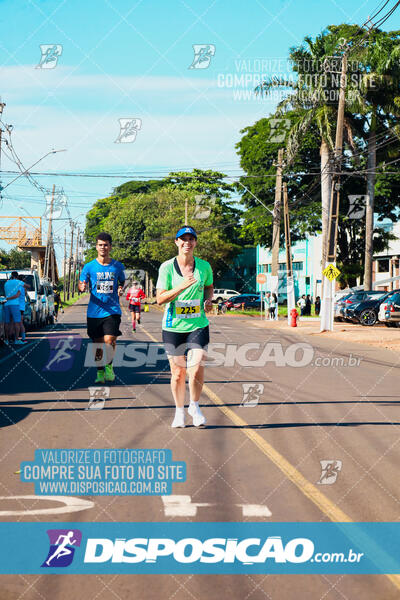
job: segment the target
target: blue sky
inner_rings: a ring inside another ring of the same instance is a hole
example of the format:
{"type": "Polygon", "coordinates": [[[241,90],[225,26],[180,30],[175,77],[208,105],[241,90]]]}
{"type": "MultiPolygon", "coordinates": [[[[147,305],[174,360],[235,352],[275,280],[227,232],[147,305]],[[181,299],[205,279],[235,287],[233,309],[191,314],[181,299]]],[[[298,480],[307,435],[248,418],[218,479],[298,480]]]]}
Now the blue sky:
{"type": "MultiPolygon", "coordinates": [[[[257,76],[289,73],[285,59],[291,46],[299,44],[306,34],[314,36],[330,23],[363,23],[381,2],[377,0],[251,0],[178,1],[172,0],[98,0],[85,3],[77,0],[2,0],[0,16],[2,27],[0,46],[1,98],[7,104],[2,121],[13,126],[12,138],[14,149],[25,166],[29,166],[53,148],[68,150],[48,157],[35,169],[46,172],[95,173],[137,173],[145,178],[166,173],[174,169],[215,168],[235,176],[240,171],[235,149],[241,129],[272,111],[276,102],[257,99],[252,93],[257,76]],[[117,143],[120,117],[141,119],[141,126],[133,143],[117,143]],[[41,58],[40,44],[55,44],[63,46],[56,67],[51,69],[36,68],[41,58]],[[209,44],[216,49],[207,69],[190,68],[194,55],[193,44],[209,44]],[[247,82],[232,87],[234,78],[248,74],[247,82]]],[[[123,182],[123,178],[41,177],[36,180],[49,189],[53,183],[64,188],[73,217],[83,225],[85,214],[97,198],[107,196],[113,187],[123,182]]],[[[5,189],[1,211],[2,215],[42,215],[45,208],[44,196],[23,177],[5,189]]],[[[388,29],[400,28],[400,10],[384,25],[388,29]]],[[[2,170],[15,169],[15,165],[3,153],[2,170]]],[[[5,186],[13,176],[3,173],[2,180],[5,186]]],[[[66,222],[60,221],[56,228],[62,232],[66,222]]]]}

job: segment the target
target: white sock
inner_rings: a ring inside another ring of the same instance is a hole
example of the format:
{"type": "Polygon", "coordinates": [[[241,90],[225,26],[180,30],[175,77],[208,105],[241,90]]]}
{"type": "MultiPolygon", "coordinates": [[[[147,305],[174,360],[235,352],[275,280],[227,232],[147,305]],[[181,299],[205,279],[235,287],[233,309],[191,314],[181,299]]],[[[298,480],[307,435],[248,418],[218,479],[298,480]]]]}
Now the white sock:
{"type": "Polygon", "coordinates": [[[199,402],[197,402],[190,400],[190,406],[193,408],[197,411],[201,410],[200,409],[199,404],[199,402]]]}
{"type": "Polygon", "coordinates": [[[176,415],[184,415],[184,407],[176,407],[176,415]]]}

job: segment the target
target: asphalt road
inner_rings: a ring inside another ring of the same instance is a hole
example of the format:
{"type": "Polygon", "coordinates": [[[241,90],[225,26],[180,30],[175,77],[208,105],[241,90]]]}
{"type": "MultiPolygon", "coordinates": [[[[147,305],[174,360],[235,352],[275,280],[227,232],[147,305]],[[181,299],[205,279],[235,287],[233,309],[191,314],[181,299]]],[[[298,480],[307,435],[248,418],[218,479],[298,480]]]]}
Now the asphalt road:
{"type": "MultiPolygon", "coordinates": [[[[211,318],[211,342],[220,344],[214,351],[219,363],[206,368],[206,384],[201,403],[207,419],[207,428],[170,429],[174,411],[170,390],[168,365],[165,359],[135,368],[116,367],[116,382],[110,385],[110,396],[102,410],[89,410],[89,387],[94,384],[94,368],[84,367],[87,345],[85,320],[86,298],[62,314],[59,324],[38,333],[29,333],[29,344],[14,354],[4,348],[0,354],[2,448],[0,468],[2,495],[0,514],[1,521],[141,522],[216,521],[397,521],[399,517],[399,364],[393,364],[393,352],[316,336],[305,336],[259,327],[257,318],[222,316],[211,318]],[[17,473],[22,460],[32,460],[36,448],[87,448],[170,448],[175,460],[187,461],[187,482],[175,484],[173,494],[190,496],[191,515],[169,516],[161,497],[86,497],[93,505],[77,512],[33,514],[29,511],[55,508],[53,501],[9,497],[33,495],[33,485],[21,482],[17,473]],[[56,345],[58,337],[63,339],[73,336],[65,357],[49,366],[50,345],[56,345]],[[336,482],[320,485],[322,460],[337,462],[336,482]],[[257,365],[261,349],[268,343],[269,362],[257,365]],[[292,346],[307,343],[306,354],[292,346]]],[[[391,600],[400,597],[400,579],[386,576],[252,575],[107,575],[97,576],[51,575],[0,576],[0,600],[60,600],[78,598],[98,600],[116,598],[193,600],[229,598],[254,600],[335,599],[391,600]]],[[[130,332],[128,313],[124,310],[119,356],[127,356],[129,344],[146,343],[142,350],[156,356],[156,345],[161,339],[161,313],[154,307],[144,317],[136,335],[130,332]]]]}

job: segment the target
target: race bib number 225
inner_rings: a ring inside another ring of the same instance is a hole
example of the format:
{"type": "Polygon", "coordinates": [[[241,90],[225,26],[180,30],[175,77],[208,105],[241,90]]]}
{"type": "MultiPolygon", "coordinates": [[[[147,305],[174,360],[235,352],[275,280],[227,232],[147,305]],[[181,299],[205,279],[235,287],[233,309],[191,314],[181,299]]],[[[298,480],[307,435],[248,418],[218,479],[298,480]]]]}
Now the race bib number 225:
{"type": "Polygon", "coordinates": [[[196,318],[200,316],[200,300],[190,300],[186,301],[175,301],[176,310],[176,314],[177,318],[196,318]]]}

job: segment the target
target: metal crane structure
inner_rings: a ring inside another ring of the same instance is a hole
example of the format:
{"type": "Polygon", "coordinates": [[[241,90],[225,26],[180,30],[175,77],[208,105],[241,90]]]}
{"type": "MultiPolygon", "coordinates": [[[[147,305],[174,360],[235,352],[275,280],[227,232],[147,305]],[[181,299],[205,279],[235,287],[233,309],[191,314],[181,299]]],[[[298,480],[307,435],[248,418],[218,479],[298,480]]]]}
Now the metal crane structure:
{"type": "Polygon", "coordinates": [[[25,217],[17,216],[1,216],[0,222],[5,224],[0,226],[0,239],[6,241],[8,244],[15,245],[21,250],[29,251],[31,254],[31,268],[37,270],[40,278],[46,276],[55,284],[58,280],[58,274],[53,242],[51,236],[48,244],[44,245],[42,241],[42,217],[34,216],[25,217]],[[48,265],[45,274],[45,261],[46,257],[48,265]]]}

